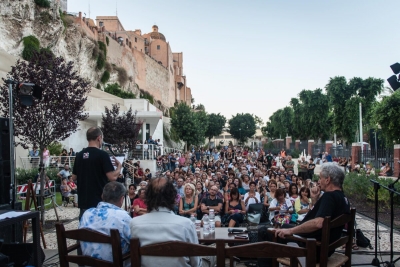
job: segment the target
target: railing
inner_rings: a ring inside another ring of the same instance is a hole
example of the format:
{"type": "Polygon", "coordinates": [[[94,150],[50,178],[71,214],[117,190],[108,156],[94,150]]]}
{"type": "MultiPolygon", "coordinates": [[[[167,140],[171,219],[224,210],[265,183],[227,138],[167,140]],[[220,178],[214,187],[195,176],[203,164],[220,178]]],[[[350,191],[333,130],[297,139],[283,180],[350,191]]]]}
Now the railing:
{"type": "Polygon", "coordinates": [[[161,146],[159,146],[152,144],[137,144],[133,150],[129,151],[128,156],[130,159],[139,160],[156,160],[157,157],[161,155],[161,146]]]}
{"type": "Polygon", "coordinates": [[[182,150],[181,149],[166,147],[163,148],[164,154],[175,153],[182,153],[182,150]]]}
{"type": "MultiPolygon", "coordinates": [[[[61,168],[64,167],[64,164],[67,163],[69,164],[71,169],[72,169],[75,160],[75,156],[50,156],[48,160],[44,161],[45,167],[61,168]]],[[[23,169],[27,169],[38,168],[39,166],[40,158],[38,157],[20,157],[22,163],[23,169]]]]}
{"type": "Polygon", "coordinates": [[[359,159],[366,164],[367,162],[376,169],[378,170],[381,168],[381,164],[384,163],[389,163],[393,170],[394,168],[394,149],[392,148],[390,149],[378,149],[364,150],[363,152],[359,151],[359,159]]]}

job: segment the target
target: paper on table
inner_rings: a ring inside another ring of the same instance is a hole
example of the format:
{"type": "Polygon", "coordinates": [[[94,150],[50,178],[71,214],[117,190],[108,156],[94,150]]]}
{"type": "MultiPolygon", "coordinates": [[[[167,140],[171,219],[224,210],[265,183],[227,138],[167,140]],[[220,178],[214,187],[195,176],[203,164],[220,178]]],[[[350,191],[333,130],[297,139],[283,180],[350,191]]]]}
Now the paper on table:
{"type": "Polygon", "coordinates": [[[0,220],[2,220],[8,218],[13,218],[18,217],[30,212],[30,211],[19,212],[11,211],[9,212],[5,212],[7,213],[0,214],[0,220]]]}

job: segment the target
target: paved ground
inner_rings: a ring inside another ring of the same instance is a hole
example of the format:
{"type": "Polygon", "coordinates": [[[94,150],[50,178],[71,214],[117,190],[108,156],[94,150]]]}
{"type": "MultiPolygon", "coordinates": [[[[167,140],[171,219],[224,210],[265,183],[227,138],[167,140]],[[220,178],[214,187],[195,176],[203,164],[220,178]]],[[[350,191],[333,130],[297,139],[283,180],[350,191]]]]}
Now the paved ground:
{"type": "MultiPolygon", "coordinates": [[[[56,236],[54,228],[49,230],[45,230],[45,238],[47,249],[45,249],[46,259],[46,264],[53,262],[58,262],[56,236]],[[53,260],[47,260],[53,256],[53,260]]],[[[67,207],[60,207],[63,210],[57,209],[60,219],[61,220],[68,220],[64,223],[67,230],[72,229],[76,229],[78,225],[78,221],[79,209],[70,205],[67,207]]],[[[389,256],[383,256],[389,253],[390,249],[389,235],[390,229],[383,225],[379,224],[378,231],[379,238],[378,241],[378,252],[382,252],[382,261],[379,255],[378,258],[381,262],[389,260],[389,256]]],[[[370,219],[357,214],[356,219],[357,227],[363,231],[366,237],[370,239],[373,247],[375,246],[374,237],[375,230],[374,222],[370,219]]],[[[365,266],[371,266],[374,250],[366,248],[361,248],[358,250],[353,252],[353,264],[365,264],[365,266]]],[[[400,234],[396,230],[394,233],[394,252],[400,253],[400,234]]],[[[54,210],[46,211],[46,220],[56,220],[54,210]]],[[[28,234],[28,241],[31,237],[30,232],[28,234]]],[[[243,264],[239,264],[236,266],[246,266],[243,264]]],[[[400,262],[395,265],[400,267],[400,262]]],[[[67,240],[68,245],[72,244],[67,240]]],[[[398,254],[395,259],[400,256],[398,254]]]]}

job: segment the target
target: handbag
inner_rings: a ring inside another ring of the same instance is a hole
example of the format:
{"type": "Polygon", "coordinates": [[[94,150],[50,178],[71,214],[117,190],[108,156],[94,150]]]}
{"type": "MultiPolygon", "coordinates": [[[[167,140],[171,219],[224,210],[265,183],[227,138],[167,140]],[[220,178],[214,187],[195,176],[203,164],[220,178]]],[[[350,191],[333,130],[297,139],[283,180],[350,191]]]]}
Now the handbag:
{"type": "Polygon", "coordinates": [[[247,219],[249,223],[258,224],[260,223],[261,215],[262,214],[258,213],[254,212],[255,213],[248,213],[247,215],[247,219]]]}

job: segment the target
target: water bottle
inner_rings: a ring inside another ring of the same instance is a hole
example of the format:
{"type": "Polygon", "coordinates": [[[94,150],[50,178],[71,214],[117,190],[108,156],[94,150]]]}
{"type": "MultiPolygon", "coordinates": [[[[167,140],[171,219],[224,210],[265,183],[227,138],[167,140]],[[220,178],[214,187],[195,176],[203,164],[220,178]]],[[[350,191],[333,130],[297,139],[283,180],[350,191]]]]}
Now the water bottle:
{"type": "Polygon", "coordinates": [[[196,219],[193,213],[190,218],[191,222],[195,225],[196,221],[196,219]]]}
{"type": "Polygon", "coordinates": [[[209,218],[210,220],[214,220],[215,216],[215,214],[214,209],[210,209],[209,212],[209,218]]]}
{"type": "Polygon", "coordinates": [[[210,219],[210,233],[216,232],[215,231],[215,221],[210,219]]]}
{"type": "Polygon", "coordinates": [[[204,235],[208,235],[210,232],[210,223],[209,218],[207,214],[206,213],[203,217],[203,233],[204,235]]]}

